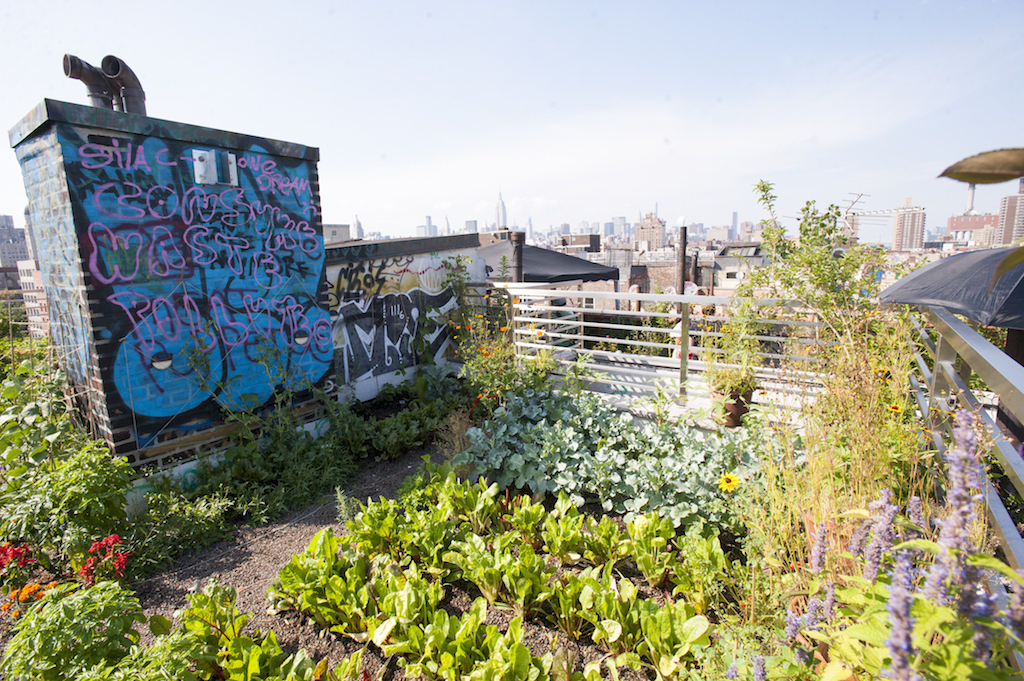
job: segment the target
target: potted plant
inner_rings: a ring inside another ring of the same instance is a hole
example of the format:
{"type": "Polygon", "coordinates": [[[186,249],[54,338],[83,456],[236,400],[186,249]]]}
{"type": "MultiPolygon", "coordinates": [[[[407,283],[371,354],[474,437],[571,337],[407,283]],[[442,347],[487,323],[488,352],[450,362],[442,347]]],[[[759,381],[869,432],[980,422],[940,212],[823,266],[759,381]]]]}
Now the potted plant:
{"type": "Polygon", "coordinates": [[[760,346],[756,336],[756,325],[750,313],[748,302],[732,310],[732,316],[720,326],[718,336],[706,336],[706,351],[702,353],[706,363],[706,378],[714,405],[716,421],[728,427],[736,427],[741,425],[743,417],[748,411],[756,384],[755,370],[761,363],[759,354],[760,346]]]}

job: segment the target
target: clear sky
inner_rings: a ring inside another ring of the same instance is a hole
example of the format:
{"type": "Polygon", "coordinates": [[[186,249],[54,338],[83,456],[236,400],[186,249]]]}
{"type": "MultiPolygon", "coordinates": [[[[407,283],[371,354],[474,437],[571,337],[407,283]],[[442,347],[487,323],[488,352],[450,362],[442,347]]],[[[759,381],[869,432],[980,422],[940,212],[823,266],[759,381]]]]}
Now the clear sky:
{"type": "MultiPolygon", "coordinates": [[[[321,199],[325,223],[351,223],[357,214],[365,229],[410,237],[427,216],[461,230],[467,219],[493,223],[499,190],[505,199],[510,223],[544,228],[553,224],[604,221],[655,210],[673,226],[681,218],[711,226],[764,218],[751,189],[760,178],[776,183],[780,215],[794,217],[805,200],[844,204],[851,192],[869,194],[862,205],[870,211],[900,206],[908,195],[927,209],[928,228],[964,211],[967,186],[937,176],[946,166],[977,152],[1024,145],[1024,2],[1008,0],[834,2],[700,1],[442,1],[144,2],[8,0],[0,4],[0,124],[8,130],[44,98],[87,104],[85,86],[62,75],[62,56],[67,52],[98,66],[107,53],[123,58],[144,84],[150,116],[319,147],[321,199]]],[[[20,169],[12,149],[0,155],[0,214],[13,214],[19,226],[26,201],[20,169]]],[[[977,188],[976,210],[998,212],[999,198],[1017,191],[1015,182],[977,188]]],[[[870,240],[890,241],[890,222],[880,222],[863,236],[870,240]]]]}

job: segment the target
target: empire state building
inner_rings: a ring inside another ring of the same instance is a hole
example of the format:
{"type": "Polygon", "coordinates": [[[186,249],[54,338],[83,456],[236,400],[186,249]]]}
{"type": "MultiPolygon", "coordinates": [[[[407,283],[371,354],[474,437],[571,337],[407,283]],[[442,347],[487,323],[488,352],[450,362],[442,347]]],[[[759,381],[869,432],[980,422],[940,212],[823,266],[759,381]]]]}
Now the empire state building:
{"type": "Polygon", "coordinates": [[[499,191],[499,198],[496,209],[496,219],[495,228],[499,230],[507,228],[507,223],[506,208],[499,191]]]}

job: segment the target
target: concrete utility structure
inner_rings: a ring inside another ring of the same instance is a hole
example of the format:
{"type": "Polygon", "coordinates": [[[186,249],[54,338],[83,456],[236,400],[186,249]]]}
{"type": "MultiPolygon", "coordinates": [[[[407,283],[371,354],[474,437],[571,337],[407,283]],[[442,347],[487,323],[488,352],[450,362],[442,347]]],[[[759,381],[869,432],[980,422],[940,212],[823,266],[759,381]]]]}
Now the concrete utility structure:
{"type": "Polygon", "coordinates": [[[9,132],[22,168],[49,313],[49,331],[84,418],[113,451],[137,465],[163,466],[226,446],[235,427],[225,421],[226,413],[269,406],[283,390],[295,390],[293,406],[302,420],[316,420],[318,413],[308,385],[331,391],[344,382],[363,400],[416,364],[422,351],[442,357],[450,340],[437,312],[454,303],[445,281],[444,258],[476,248],[477,235],[353,244],[325,250],[321,221],[316,148],[99,108],[44,100],[9,132]]]}

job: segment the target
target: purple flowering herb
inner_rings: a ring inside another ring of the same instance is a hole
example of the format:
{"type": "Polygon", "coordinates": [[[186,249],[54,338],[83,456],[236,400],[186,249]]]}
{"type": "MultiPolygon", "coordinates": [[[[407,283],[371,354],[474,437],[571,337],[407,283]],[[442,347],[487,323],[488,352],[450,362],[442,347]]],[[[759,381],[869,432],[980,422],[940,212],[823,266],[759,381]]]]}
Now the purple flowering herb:
{"type": "Polygon", "coordinates": [[[829,582],[827,586],[826,595],[822,609],[823,620],[828,621],[832,619],[834,615],[835,605],[835,586],[833,582],[829,582]]]}
{"type": "Polygon", "coordinates": [[[908,555],[901,553],[896,560],[896,565],[892,575],[892,580],[887,607],[891,625],[889,638],[886,642],[891,658],[889,677],[895,681],[909,681],[916,677],[910,665],[910,661],[914,654],[912,643],[912,636],[914,621],[911,615],[911,609],[914,599],[910,572],[911,562],[908,555]]]}
{"type": "Polygon", "coordinates": [[[828,540],[826,523],[822,520],[818,525],[813,545],[811,550],[808,567],[811,574],[818,574],[822,571],[828,540]]]}
{"type": "Polygon", "coordinates": [[[873,582],[877,577],[884,553],[892,546],[894,535],[892,527],[898,510],[896,506],[890,503],[891,491],[885,488],[880,495],[880,499],[868,505],[873,512],[871,519],[871,540],[864,552],[864,559],[863,578],[873,582]]]}
{"type": "Polygon", "coordinates": [[[858,524],[849,542],[847,547],[849,551],[853,556],[858,557],[862,555],[863,549],[872,524],[868,521],[861,521],[858,524]]]}
{"type": "Polygon", "coordinates": [[[991,645],[992,631],[986,623],[977,621],[981,619],[992,619],[997,612],[996,597],[989,593],[984,583],[982,571],[977,567],[969,565],[963,569],[963,580],[960,591],[957,605],[959,614],[975,622],[975,633],[973,637],[974,649],[974,655],[978,660],[987,661],[991,656],[991,645]]]}
{"type": "Polygon", "coordinates": [[[930,569],[925,583],[924,592],[930,598],[941,604],[948,603],[948,586],[962,581],[964,560],[961,554],[956,554],[952,551],[969,552],[973,550],[969,537],[969,530],[975,518],[975,504],[978,499],[971,491],[979,487],[983,474],[976,455],[976,440],[972,427],[974,418],[972,413],[962,409],[957,415],[953,443],[945,455],[948,469],[946,495],[948,513],[940,522],[941,528],[938,543],[942,550],[930,569]]]}
{"type": "Polygon", "coordinates": [[[824,605],[822,601],[816,597],[808,599],[806,611],[803,617],[803,627],[809,630],[813,630],[817,628],[818,623],[822,621],[822,616],[824,605]]]}
{"type": "Polygon", "coordinates": [[[924,521],[922,500],[917,496],[912,496],[908,503],[908,517],[911,522],[920,527],[926,530],[927,528],[924,521]]]}
{"type": "Polygon", "coordinates": [[[753,676],[755,681],[766,681],[765,659],[763,655],[758,654],[752,658],[753,666],[753,676]]]}
{"type": "Polygon", "coordinates": [[[799,632],[801,624],[801,618],[791,609],[787,611],[785,634],[786,639],[790,641],[795,640],[799,632]]]}
{"type": "Polygon", "coordinates": [[[806,666],[810,664],[811,658],[810,654],[807,650],[802,647],[796,647],[795,650],[795,658],[798,663],[802,665],[806,666]]]}
{"type": "Polygon", "coordinates": [[[724,674],[725,678],[730,679],[734,679],[738,677],[737,663],[734,661],[727,669],[724,674]]]}

